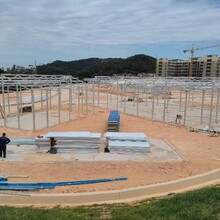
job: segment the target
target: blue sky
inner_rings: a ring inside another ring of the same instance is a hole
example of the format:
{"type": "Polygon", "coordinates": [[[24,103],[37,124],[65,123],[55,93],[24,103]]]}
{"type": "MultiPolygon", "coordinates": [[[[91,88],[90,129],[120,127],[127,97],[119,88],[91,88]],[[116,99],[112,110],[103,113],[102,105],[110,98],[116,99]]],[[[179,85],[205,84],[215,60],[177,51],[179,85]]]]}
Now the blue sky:
{"type": "Polygon", "coordinates": [[[167,0],[163,1],[159,0],[61,0],[0,0],[0,67],[10,67],[14,64],[19,65],[23,65],[34,64],[36,59],[37,64],[43,64],[58,60],[63,60],[67,61],[93,57],[107,58],[108,57],[126,57],[138,54],[147,54],[155,57],[180,58],[186,59],[191,55],[188,53],[184,54],[183,49],[190,49],[193,42],[197,48],[212,45],[219,45],[219,47],[215,47],[203,50],[196,51],[195,56],[202,56],[208,54],[218,54],[220,57],[220,0],[167,0]]]}

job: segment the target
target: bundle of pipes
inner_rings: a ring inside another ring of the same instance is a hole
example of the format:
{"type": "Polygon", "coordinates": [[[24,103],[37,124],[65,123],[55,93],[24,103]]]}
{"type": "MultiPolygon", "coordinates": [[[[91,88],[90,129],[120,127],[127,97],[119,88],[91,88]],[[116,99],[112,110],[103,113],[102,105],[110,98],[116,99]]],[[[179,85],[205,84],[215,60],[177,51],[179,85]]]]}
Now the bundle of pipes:
{"type": "Polygon", "coordinates": [[[149,142],[147,136],[143,133],[131,133],[113,132],[108,132],[104,135],[108,141],[108,148],[110,151],[110,153],[123,154],[144,154],[148,152],[150,152],[150,147],[149,142]]]}

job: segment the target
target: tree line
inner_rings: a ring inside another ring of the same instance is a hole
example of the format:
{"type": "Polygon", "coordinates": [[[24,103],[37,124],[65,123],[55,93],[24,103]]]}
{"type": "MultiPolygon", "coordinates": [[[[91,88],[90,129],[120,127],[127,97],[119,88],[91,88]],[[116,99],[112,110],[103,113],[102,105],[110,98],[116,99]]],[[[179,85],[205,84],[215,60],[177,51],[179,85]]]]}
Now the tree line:
{"type": "Polygon", "coordinates": [[[37,66],[37,74],[47,74],[52,75],[50,74],[58,75],[62,74],[67,75],[71,75],[77,77],[81,79],[88,78],[101,75],[102,76],[109,76],[125,74],[137,75],[139,73],[155,73],[156,69],[156,59],[150,56],[144,55],[134,55],[136,56],[129,57],[125,59],[119,58],[109,58],[105,59],[93,58],[85,59],[74,61],[60,61],[58,60],[51,63],[45,65],[37,66]]]}

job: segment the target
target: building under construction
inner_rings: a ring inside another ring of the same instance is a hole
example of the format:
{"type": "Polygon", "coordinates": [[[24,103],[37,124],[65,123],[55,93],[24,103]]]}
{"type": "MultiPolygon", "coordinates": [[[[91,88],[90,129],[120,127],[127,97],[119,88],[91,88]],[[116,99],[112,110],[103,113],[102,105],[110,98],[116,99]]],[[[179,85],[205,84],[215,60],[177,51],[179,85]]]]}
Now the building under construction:
{"type": "MultiPolygon", "coordinates": [[[[196,77],[220,77],[220,57],[217,56],[219,55],[207,55],[203,57],[195,57],[192,59],[192,63],[191,76],[196,77]]],[[[161,59],[157,59],[156,74],[156,76],[160,76],[165,77],[167,76],[172,77],[185,77],[189,76],[190,68],[190,60],[185,60],[177,59],[169,60],[166,58],[159,58],[161,59]]]]}

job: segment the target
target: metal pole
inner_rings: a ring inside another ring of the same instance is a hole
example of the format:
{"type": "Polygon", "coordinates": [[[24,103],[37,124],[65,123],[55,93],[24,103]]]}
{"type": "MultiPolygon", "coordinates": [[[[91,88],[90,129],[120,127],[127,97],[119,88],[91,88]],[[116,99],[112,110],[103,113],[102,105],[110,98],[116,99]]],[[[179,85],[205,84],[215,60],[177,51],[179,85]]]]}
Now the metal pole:
{"type": "Polygon", "coordinates": [[[4,93],[5,93],[4,89],[3,76],[2,74],[2,106],[4,118],[4,125],[6,128],[6,116],[5,109],[6,111],[5,106],[5,97],[4,93]]]}
{"type": "Polygon", "coordinates": [[[84,89],[83,83],[80,90],[81,90],[80,94],[81,92],[81,106],[82,104],[81,108],[82,116],[84,112],[84,96],[83,87],[84,89]]]}
{"type": "Polygon", "coordinates": [[[111,88],[112,88],[110,84],[109,86],[110,94],[110,103],[112,103],[112,95],[111,88]]]}
{"type": "Polygon", "coordinates": [[[190,105],[190,101],[191,95],[189,91],[188,96],[188,108],[190,105]]]}
{"type": "Polygon", "coordinates": [[[99,108],[100,98],[100,81],[98,81],[98,106],[99,108]]]}
{"type": "Polygon", "coordinates": [[[134,86],[133,91],[133,95],[134,93],[133,98],[134,98],[133,103],[133,107],[135,107],[136,98],[135,100],[136,96],[136,88],[134,86]]]}
{"type": "Polygon", "coordinates": [[[95,99],[94,86],[94,80],[92,83],[92,101],[93,99],[92,103],[93,101],[92,108],[93,113],[94,115],[94,111],[95,99]]]}
{"type": "Polygon", "coordinates": [[[22,89],[20,84],[19,94],[20,104],[20,108],[22,112],[22,89]]]}
{"type": "Polygon", "coordinates": [[[159,105],[159,93],[157,93],[157,105],[159,105]]]}
{"type": "Polygon", "coordinates": [[[124,112],[126,112],[126,104],[127,100],[126,89],[126,82],[125,80],[124,91],[125,94],[124,99],[124,112]]]}
{"type": "Polygon", "coordinates": [[[143,101],[144,99],[144,91],[145,83],[144,86],[142,86],[141,94],[142,98],[143,101]]]}
{"type": "Polygon", "coordinates": [[[86,102],[86,117],[88,114],[88,88],[87,84],[85,84],[86,88],[85,86],[85,95],[86,97],[85,96],[86,102]]]}
{"type": "Polygon", "coordinates": [[[43,90],[41,88],[41,110],[43,110],[43,90]]]}
{"type": "Polygon", "coordinates": [[[180,90],[180,97],[179,106],[179,110],[181,113],[182,103],[182,87],[180,90]]]}
{"type": "Polygon", "coordinates": [[[7,88],[7,96],[8,110],[8,115],[10,115],[10,96],[9,85],[7,88]]]}
{"type": "Polygon", "coordinates": [[[209,130],[211,130],[212,122],[212,115],[213,105],[214,91],[214,82],[212,85],[211,101],[210,111],[209,124],[209,130]]]}
{"type": "Polygon", "coordinates": [[[123,88],[122,90],[123,86],[121,83],[120,90],[120,95],[121,99],[120,97],[121,102],[120,100],[121,104],[120,106],[122,109],[122,103],[123,99],[122,94],[123,88]]]}
{"type": "Polygon", "coordinates": [[[166,109],[166,100],[167,94],[166,96],[167,92],[167,81],[165,81],[164,94],[164,102],[163,115],[163,123],[165,123],[166,109]]]}
{"type": "Polygon", "coordinates": [[[59,88],[58,91],[58,101],[59,105],[58,114],[59,125],[61,122],[61,88],[59,88]]]}
{"type": "Polygon", "coordinates": [[[218,118],[219,104],[219,95],[220,91],[218,88],[217,93],[217,97],[216,110],[216,115],[215,122],[218,123],[218,118]]]}
{"type": "Polygon", "coordinates": [[[49,128],[49,106],[48,93],[48,89],[46,89],[46,118],[47,128],[49,128]]]}
{"type": "Polygon", "coordinates": [[[69,90],[69,122],[71,120],[72,106],[72,85],[71,83],[69,90]]]}
{"type": "Polygon", "coordinates": [[[136,113],[138,116],[139,112],[139,86],[137,89],[137,111],[136,113]]]}
{"type": "Polygon", "coordinates": [[[108,104],[109,100],[108,99],[109,99],[108,94],[109,86],[107,87],[106,98],[107,99],[106,103],[107,106],[106,107],[108,110],[108,104]]]}
{"type": "Polygon", "coordinates": [[[17,106],[17,113],[18,127],[20,130],[20,114],[19,103],[20,105],[19,100],[19,90],[17,82],[16,84],[16,92],[17,106]]]}
{"type": "Polygon", "coordinates": [[[78,117],[80,117],[80,86],[78,84],[77,88],[78,86],[78,117]]]}
{"type": "Polygon", "coordinates": [[[201,112],[200,120],[200,124],[203,124],[203,114],[204,104],[205,90],[202,90],[202,99],[201,112]]]}
{"type": "Polygon", "coordinates": [[[32,104],[32,108],[33,122],[33,130],[35,131],[36,130],[35,117],[35,102],[34,98],[35,100],[34,95],[34,91],[35,90],[31,89],[31,94],[32,104]]]}
{"type": "Polygon", "coordinates": [[[167,93],[168,91],[167,98],[168,96],[167,101],[167,107],[166,108],[168,114],[169,106],[170,92],[170,88],[168,86],[168,90],[167,93]]]}
{"type": "Polygon", "coordinates": [[[193,106],[194,98],[194,88],[192,91],[192,98],[191,102],[192,100],[191,105],[191,110],[193,110],[193,106]]]}
{"type": "Polygon", "coordinates": [[[186,89],[185,91],[185,100],[184,113],[184,127],[186,124],[186,118],[187,104],[187,95],[188,91],[186,89]]]}
{"type": "Polygon", "coordinates": [[[146,102],[146,107],[147,105],[148,98],[147,93],[147,89],[145,89],[146,102]]]}
{"type": "Polygon", "coordinates": [[[155,82],[154,80],[153,92],[152,105],[152,120],[154,117],[154,100],[155,96],[154,98],[155,94],[155,82]]]}
{"type": "Polygon", "coordinates": [[[118,104],[119,98],[118,91],[119,93],[118,84],[118,78],[117,80],[117,101],[116,108],[118,111],[118,104]]]}
{"type": "Polygon", "coordinates": [[[50,91],[50,110],[52,106],[52,94],[51,87],[49,91],[50,91]]]}

